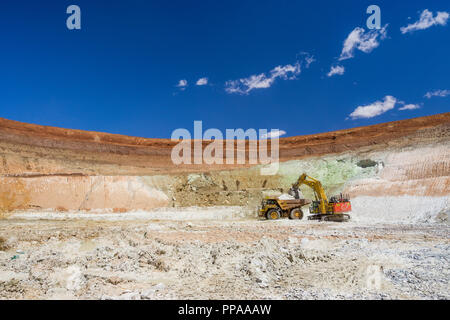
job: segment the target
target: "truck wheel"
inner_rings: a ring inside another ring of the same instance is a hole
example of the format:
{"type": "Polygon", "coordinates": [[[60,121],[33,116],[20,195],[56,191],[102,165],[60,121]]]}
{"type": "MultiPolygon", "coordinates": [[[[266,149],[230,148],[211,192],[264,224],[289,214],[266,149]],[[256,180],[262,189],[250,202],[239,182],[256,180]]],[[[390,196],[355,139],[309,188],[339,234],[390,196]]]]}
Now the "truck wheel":
{"type": "Polygon", "coordinates": [[[301,209],[299,208],[295,208],[290,211],[289,218],[292,219],[297,219],[301,220],[303,217],[303,213],[301,209]]]}
{"type": "Polygon", "coordinates": [[[278,210],[274,209],[272,209],[268,211],[266,215],[267,220],[278,220],[280,218],[280,214],[278,210]]]}

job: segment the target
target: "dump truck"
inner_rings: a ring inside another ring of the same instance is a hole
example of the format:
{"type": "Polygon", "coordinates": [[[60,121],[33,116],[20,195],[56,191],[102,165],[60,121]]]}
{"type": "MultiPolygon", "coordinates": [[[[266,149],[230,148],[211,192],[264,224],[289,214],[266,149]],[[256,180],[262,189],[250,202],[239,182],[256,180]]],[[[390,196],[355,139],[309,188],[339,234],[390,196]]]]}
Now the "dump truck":
{"type": "Polygon", "coordinates": [[[307,199],[301,199],[285,200],[277,198],[266,197],[262,202],[261,207],[259,211],[259,217],[265,218],[269,220],[275,220],[286,217],[289,217],[289,219],[303,219],[303,214],[302,207],[311,203],[311,201],[307,199]]]}

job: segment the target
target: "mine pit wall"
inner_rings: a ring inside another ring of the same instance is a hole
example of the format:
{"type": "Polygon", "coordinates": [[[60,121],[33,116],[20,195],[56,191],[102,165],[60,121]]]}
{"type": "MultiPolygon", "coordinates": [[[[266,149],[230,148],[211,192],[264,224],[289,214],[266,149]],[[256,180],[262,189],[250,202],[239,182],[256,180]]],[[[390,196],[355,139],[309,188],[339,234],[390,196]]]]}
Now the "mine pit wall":
{"type": "MultiPolygon", "coordinates": [[[[448,220],[450,188],[450,142],[444,139],[440,142],[375,151],[367,150],[282,162],[277,175],[269,176],[261,176],[259,167],[226,171],[216,171],[201,173],[142,176],[76,176],[66,175],[3,177],[0,182],[0,210],[24,210],[91,211],[124,212],[138,210],[149,210],[166,207],[215,206],[242,206],[246,208],[249,216],[255,215],[257,207],[264,196],[278,195],[287,191],[303,171],[321,180],[328,194],[348,193],[352,198],[355,216],[370,218],[383,215],[388,220],[387,212],[406,217],[412,215],[420,216],[425,219],[428,214],[445,214],[448,220]]],[[[306,198],[313,198],[312,191],[306,187],[301,187],[306,198]]]]}
{"type": "MultiPolygon", "coordinates": [[[[169,142],[36,126],[0,120],[0,214],[21,210],[32,211],[50,210],[63,212],[68,211],[123,212],[171,207],[243,206],[253,216],[263,196],[276,196],[287,191],[303,171],[322,181],[328,195],[348,193],[352,198],[354,216],[375,215],[388,211],[396,214],[413,215],[420,209],[422,213],[439,211],[448,217],[450,188],[450,113],[319,135],[287,138],[279,141],[281,161],[278,173],[272,176],[261,176],[259,166],[227,170],[222,168],[201,166],[194,170],[175,167],[170,161],[169,142]],[[87,150],[81,141],[86,139],[90,141],[87,150]],[[102,141],[100,150],[92,144],[97,144],[102,141]],[[74,136],[80,138],[73,143],[74,136]],[[339,144],[339,150],[333,149],[339,144]]],[[[312,191],[303,186],[302,190],[306,198],[313,198],[312,191]]]]}
{"type": "Polygon", "coordinates": [[[0,186],[0,208],[7,209],[13,208],[21,210],[32,209],[36,210],[45,209],[53,209],[59,211],[89,211],[99,209],[109,209],[115,212],[124,212],[132,210],[150,210],[156,208],[168,206],[169,200],[165,192],[165,188],[157,188],[154,177],[98,176],[50,176],[46,177],[9,177],[2,179],[0,186]]]}

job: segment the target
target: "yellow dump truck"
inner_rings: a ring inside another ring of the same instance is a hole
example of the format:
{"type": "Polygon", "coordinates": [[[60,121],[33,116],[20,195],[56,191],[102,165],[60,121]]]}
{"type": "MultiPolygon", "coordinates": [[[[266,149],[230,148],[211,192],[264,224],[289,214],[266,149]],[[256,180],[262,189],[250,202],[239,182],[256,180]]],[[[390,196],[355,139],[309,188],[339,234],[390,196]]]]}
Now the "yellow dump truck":
{"type": "Polygon", "coordinates": [[[259,211],[259,217],[268,219],[269,220],[275,220],[279,219],[283,217],[288,217],[291,219],[303,219],[303,212],[300,208],[311,203],[311,201],[306,199],[283,200],[276,198],[266,197],[262,202],[261,207],[259,211]]]}

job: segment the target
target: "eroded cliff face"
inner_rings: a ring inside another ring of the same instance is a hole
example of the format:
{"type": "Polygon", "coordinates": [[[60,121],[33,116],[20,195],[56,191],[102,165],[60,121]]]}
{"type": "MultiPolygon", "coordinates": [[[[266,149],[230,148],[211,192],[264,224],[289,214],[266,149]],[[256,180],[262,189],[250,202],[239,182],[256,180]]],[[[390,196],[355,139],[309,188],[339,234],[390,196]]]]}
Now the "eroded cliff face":
{"type": "MultiPolygon", "coordinates": [[[[80,211],[103,210],[117,212],[136,210],[149,210],[162,207],[228,205],[240,205],[252,208],[257,206],[264,195],[275,195],[286,191],[303,171],[321,180],[329,194],[342,192],[349,193],[353,198],[372,197],[432,197],[448,199],[450,192],[450,113],[316,135],[280,139],[280,167],[278,173],[272,176],[261,176],[259,166],[237,165],[208,166],[204,165],[174,165],[169,156],[175,143],[169,140],[147,139],[38,126],[0,119],[0,210],[6,211],[23,210],[37,210],[80,211]]],[[[303,189],[305,196],[312,197],[310,190],[303,189]]]]}

